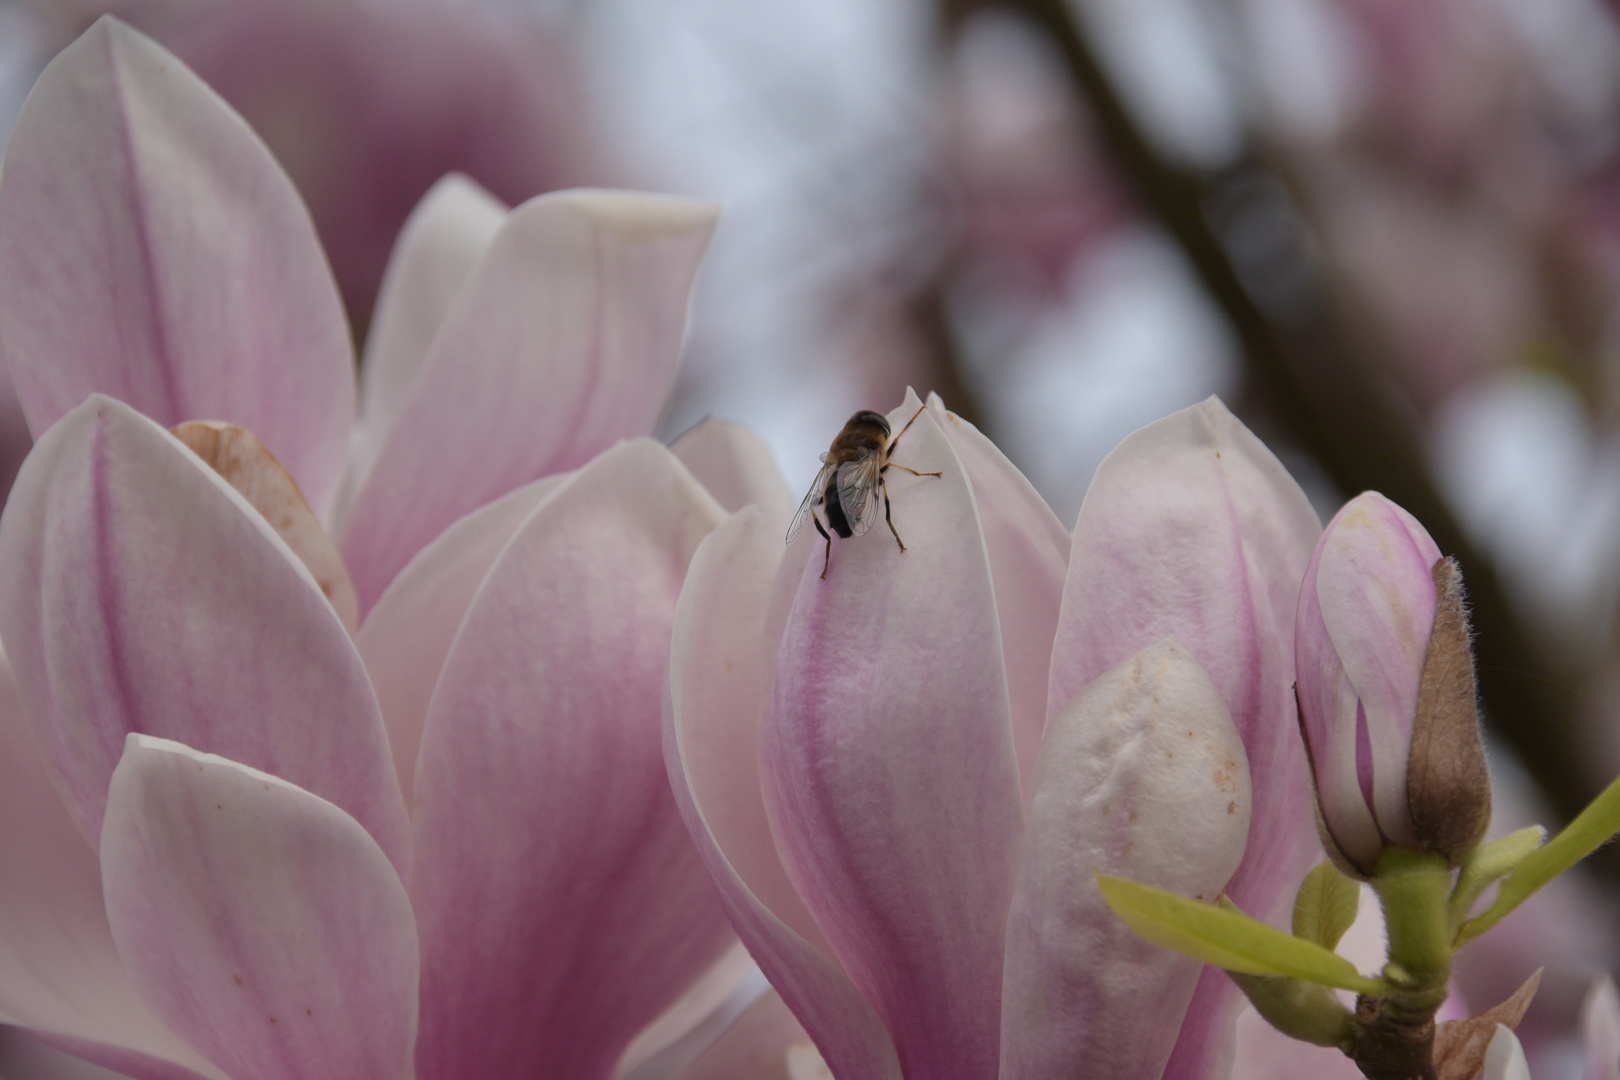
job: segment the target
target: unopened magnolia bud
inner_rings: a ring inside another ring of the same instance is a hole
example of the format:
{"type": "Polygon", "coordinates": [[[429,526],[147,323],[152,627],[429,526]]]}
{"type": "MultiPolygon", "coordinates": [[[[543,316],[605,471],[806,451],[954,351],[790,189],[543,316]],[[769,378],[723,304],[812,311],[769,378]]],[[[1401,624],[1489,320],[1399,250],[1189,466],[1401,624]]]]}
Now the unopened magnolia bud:
{"type": "Polygon", "coordinates": [[[1307,568],[1296,616],[1296,669],[1300,724],[1312,766],[1323,844],[1342,870],[1370,878],[1386,845],[1437,851],[1456,863],[1477,844],[1489,819],[1489,790],[1476,713],[1473,664],[1459,571],[1411,515],[1381,495],[1367,492],[1348,503],[1328,526],[1307,568]]]}

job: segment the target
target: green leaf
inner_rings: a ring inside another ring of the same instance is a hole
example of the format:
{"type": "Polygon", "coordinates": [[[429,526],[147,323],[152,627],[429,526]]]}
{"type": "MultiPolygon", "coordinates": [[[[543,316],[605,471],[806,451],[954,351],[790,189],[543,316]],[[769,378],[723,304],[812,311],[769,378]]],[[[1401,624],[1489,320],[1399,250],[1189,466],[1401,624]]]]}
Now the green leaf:
{"type": "Polygon", "coordinates": [[[1356,1029],[1354,1016],[1329,988],[1289,977],[1251,975],[1229,971],[1230,977],[1269,1024],[1287,1037],[1321,1046],[1348,1050],[1353,1046],[1356,1029]]]}
{"type": "Polygon", "coordinates": [[[1464,862],[1448,905],[1450,920],[1454,935],[1483,891],[1491,884],[1513,870],[1522,860],[1539,846],[1545,837],[1545,830],[1539,826],[1531,826],[1517,831],[1480,847],[1464,862]]]}
{"type": "Polygon", "coordinates": [[[1382,982],[1361,976],[1350,962],[1318,944],[1291,935],[1259,921],[1232,907],[1224,908],[1192,900],[1158,888],[1123,879],[1098,874],[1098,884],[1109,907],[1139,935],[1153,943],[1227,970],[1256,975],[1287,975],[1322,985],[1371,994],[1383,993],[1388,989],[1382,982]]]}
{"type": "Polygon", "coordinates": [[[1620,778],[1613,782],[1572,822],[1550,842],[1525,856],[1500,885],[1495,900],[1485,912],[1463,924],[1456,941],[1457,948],[1493,927],[1539,889],[1620,831],[1620,778]]]}
{"type": "Polygon", "coordinates": [[[1360,886],[1336,870],[1331,863],[1323,862],[1307,874],[1296,897],[1292,925],[1294,935],[1333,950],[1355,920],[1360,898],[1360,886]]]}

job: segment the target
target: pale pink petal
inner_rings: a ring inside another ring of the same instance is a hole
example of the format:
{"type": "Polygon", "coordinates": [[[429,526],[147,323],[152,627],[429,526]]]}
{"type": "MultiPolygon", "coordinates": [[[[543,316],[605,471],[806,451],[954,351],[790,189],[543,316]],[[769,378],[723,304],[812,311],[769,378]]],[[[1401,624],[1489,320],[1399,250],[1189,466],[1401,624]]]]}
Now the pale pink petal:
{"type": "Polygon", "coordinates": [[[362,474],[369,466],[408,399],[429,348],[459,292],[490,245],[505,218],[508,208],[471,179],[459,173],[450,173],[433,186],[417,205],[401,230],[384,274],[361,366],[360,414],[356,433],[362,474]]]}
{"type": "Polygon", "coordinates": [[[171,1026],[235,1080],[401,1080],[410,1076],[416,1022],[417,938],[408,897],[385,853],[357,822],[335,806],[274,776],[165,740],[133,733],[112,780],[101,844],[101,862],[110,926],[120,954],[144,996],[171,1026]]]}
{"type": "Polygon", "coordinates": [[[769,991],[754,1005],[706,1052],[679,1075],[679,1080],[799,1080],[788,1072],[788,1056],[792,1047],[808,1045],[810,1040],[776,991],[769,991]]]}
{"type": "Polygon", "coordinates": [[[1034,791],[1034,764],[1046,722],[1050,660],[1071,546],[1070,534],[1020,471],[975,427],[946,410],[937,395],[930,395],[929,407],[959,457],[971,481],[988,552],[999,617],[1012,711],[1012,728],[1026,810],[1034,791]]]}
{"type": "Polygon", "coordinates": [[[582,465],[621,438],[649,433],[672,386],[693,276],[716,219],[714,206],[689,200],[618,192],[570,191],[539,196],[512,211],[442,322],[411,393],[352,509],[342,544],[364,607],[369,607],[411,556],[458,517],[526,482],[582,465]]]}
{"type": "Polygon", "coordinates": [[[466,516],[452,526],[411,561],[372,608],[355,639],[381,708],[395,765],[407,807],[414,806],[414,784],[423,729],[434,687],[469,604],[497,557],[528,514],[572,474],[562,474],[524,486],[466,516]]]}
{"type": "MultiPolygon", "coordinates": [[[[923,413],[905,437],[900,454],[912,468],[943,471],[941,478],[888,474],[894,522],[910,544],[903,554],[883,526],[835,545],[825,581],[814,557],[803,571],[778,656],[773,710],[762,737],[765,797],[785,867],[847,972],[884,1018],[907,1076],[947,1079],[993,1075],[997,1057],[1004,935],[1022,824],[1006,677],[988,559],[967,476],[932,414],[923,413]]],[[[914,395],[888,418],[895,433],[921,405],[914,395]]],[[[819,548],[821,538],[807,529],[797,542],[819,548]]]]}
{"type": "Polygon", "coordinates": [[[231,485],[267,521],[308,570],[351,636],[359,626],[358,600],[338,551],[289,473],[251,433],[239,427],[216,421],[189,421],[171,428],[171,433],[231,485]]]}
{"type": "Polygon", "coordinates": [[[734,940],[732,946],[627,1046],[612,1073],[617,1080],[639,1080],[644,1076],[669,1077],[679,1070],[669,1063],[675,1059],[692,1060],[758,998],[768,985],[742,943],[734,940]]]}
{"type": "Polygon", "coordinates": [[[1620,1080],[1620,996],[1611,977],[1604,975],[1594,979],[1581,1011],[1582,1040],[1585,1066],[1582,1080],[1620,1080]]]}
{"type": "Polygon", "coordinates": [[[1337,655],[1365,713],[1372,758],[1373,805],[1382,833],[1395,843],[1419,847],[1407,804],[1407,765],[1423,665],[1434,621],[1437,592],[1431,570],[1442,554],[1422,526],[1404,509],[1371,491],[1349,502],[1329,525],[1315,583],[1321,618],[1337,655]]]}
{"type": "Polygon", "coordinates": [[[770,609],[779,573],[796,582],[812,551],[801,543],[784,558],[779,526],[755,505],[735,514],[698,547],[682,591],[672,635],[664,724],[664,747],[670,782],[685,822],[718,889],[731,922],[768,978],[841,1076],[899,1080],[900,1072],[892,1042],[872,1007],[831,957],[828,945],[780,864],[766,815],[758,764],[759,719],[767,697],[780,628],[771,626],[770,609]]]}
{"type": "Polygon", "coordinates": [[[79,828],[93,842],[99,839],[108,783],[130,731],[172,737],[276,774],[338,804],[358,819],[401,867],[409,857],[409,832],[380,716],[358,652],[306,568],[237,492],[167,432],[121,403],[96,395],[62,419],[36,444],[0,519],[0,630],[44,756],[79,828]]]}
{"type": "Polygon", "coordinates": [[[1484,1067],[1479,1080],[1531,1080],[1530,1074],[1523,1049],[1512,1029],[1503,1024],[1498,1024],[1494,1035],[1487,1049],[1484,1067]]]}
{"type": "Polygon", "coordinates": [[[779,522],[784,533],[798,501],[787,487],[768,444],[752,431],[744,426],[708,417],[675,440],[670,449],[728,512],[735,512],[752,503],[759,503],[768,521],[779,522]]]}
{"type": "Polygon", "coordinates": [[[1249,826],[1250,790],[1243,745],[1215,687],[1183,646],[1172,636],[1126,659],[1095,681],[1055,716],[1041,748],[1020,876],[1009,921],[1003,1014],[1001,1080],[1083,1075],[1094,1080],[1142,1080],[1162,1074],[1199,976],[1201,964],[1142,940],[1109,910],[1095,881],[1098,873],[1114,874],[1210,902],[1219,895],[1242,859],[1249,826]]]}
{"type": "Polygon", "coordinates": [[[36,437],[94,391],[117,397],[167,426],[191,419],[225,420],[254,432],[286,466],[317,510],[324,510],[340,479],[354,407],[352,350],[340,300],[307,212],[287,177],[243,120],[174,57],[118,20],[105,16],[47,66],[19,116],[6,153],[0,215],[0,349],[36,437]]]}
{"type": "Polygon", "coordinates": [[[54,1047],[26,1029],[0,1026],[0,1075],[27,1080],[126,1080],[129,1074],[116,1072],[54,1047]]]}
{"type": "Polygon", "coordinates": [[[70,819],[49,779],[23,712],[9,665],[0,658],[0,848],[6,853],[0,860],[0,1022],[19,1025],[79,1055],[137,1077],[188,1080],[199,1075],[221,1080],[223,1076],[155,1016],[130,981],[112,940],[103,905],[101,877],[96,855],[70,819]]]}
{"type": "MultiPolygon", "coordinates": [[[[1116,662],[1171,633],[1185,644],[1219,689],[1247,750],[1254,800],[1247,851],[1228,891],[1239,906],[1262,919],[1284,919],[1300,878],[1319,857],[1309,780],[1293,695],[1294,616],[1300,582],[1321,529],[1304,494],[1263,444],[1214,398],[1141,429],[1128,438],[1099,466],[1079,515],[1053,655],[1049,715],[1116,662]]],[[[1177,1049],[1165,1071],[1166,1080],[1202,1080],[1229,1053],[1234,1011],[1241,998],[1225,975],[1211,968],[1203,974],[1177,1049]]]]}
{"type": "Polygon", "coordinates": [[[661,445],[639,439],[604,453],[528,516],[484,580],[446,659],[425,727],[416,785],[417,873],[413,891],[423,944],[422,1028],[417,1065],[423,1080],[445,1077],[605,1078],[631,1039],[722,953],[732,936],[705,870],[685,833],[664,774],[660,734],[662,685],[675,604],[691,553],[723,512],[661,445]]]}
{"type": "Polygon", "coordinates": [[[1317,1046],[1296,1040],[1277,1031],[1250,1006],[1245,1005],[1237,1017],[1234,1060],[1230,1075],[1236,1080],[1362,1080],[1363,1074],[1350,1058],[1337,1048],[1317,1046]]]}
{"type": "Polygon", "coordinates": [[[1314,775],[1317,804],[1339,850],[1352,865],[1370,871],[1384,847],[1384,839],[1362,789],[1358,769],[1357,738],[1357,696],[1326,627],[1315,587],[1324,547],[1319,544],[1307,566],[1296,614],[1295,654],[1298,677],[1295,685],[1302,735],[1316,751],[1309,762],[1314,775]]]}

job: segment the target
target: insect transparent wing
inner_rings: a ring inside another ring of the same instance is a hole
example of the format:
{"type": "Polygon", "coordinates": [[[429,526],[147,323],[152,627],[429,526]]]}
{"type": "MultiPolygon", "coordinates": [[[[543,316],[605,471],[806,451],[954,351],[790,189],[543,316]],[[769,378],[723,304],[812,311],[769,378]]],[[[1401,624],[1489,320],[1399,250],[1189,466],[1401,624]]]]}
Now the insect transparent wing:
{"type": "Polygon", "coordinates": [[[860,536],[870,529],[877,516],[880,464],[878,455],[874,454],[855,461],[844,462],[838,469],[837,484],[840,503],[853,536],[860,536]]]}
{"type": "MultiPolygon", "coordinates": [[[[822,504],[826,487],[834,472],[834,467],[825,463],[817,475],[794,517],[786,534],[785,543],[790,546],[811,517],[816,507],[822,504]]],[[[822,455],[824,463],[827,455],[822,455]]]]}

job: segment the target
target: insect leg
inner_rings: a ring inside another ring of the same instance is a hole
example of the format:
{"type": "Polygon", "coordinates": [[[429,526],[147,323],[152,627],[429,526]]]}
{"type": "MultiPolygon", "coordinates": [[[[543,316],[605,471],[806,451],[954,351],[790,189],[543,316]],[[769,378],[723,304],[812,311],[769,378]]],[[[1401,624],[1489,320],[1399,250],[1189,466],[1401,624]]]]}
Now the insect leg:
{"type": "Polygon", "coordinates": [[[885,504],[885,520],[896,540],[902,553],[907,550],[892,521],[892,509],[886,483],[882,480],[881,473],[879,483],[882,490],[885,504]]]}
{"type": "Polygon", "coordinates": [[[893,454],[900,440],[909,429],[915,421],[926,408],[926,404],[918,409],[899,432],[889,443],[885,452],[888,456],[893,454]]]}
{"type": "Polygon", "coordinates": [[[885,472],[890,466],[918,476],[938,477],[942,476],[942,472],[921,472],[893,462],[889,462],[884,465],[885,472]]]}
{"type": "Polygon", "coordinates": [[[820,579],[825,580],[830,560],[830,536],[822,525],[818,516],[812,514],[812,519],[818,531],[823,537],[826,542],[826,548],[824,556],[824,567],[820,579]]]}

